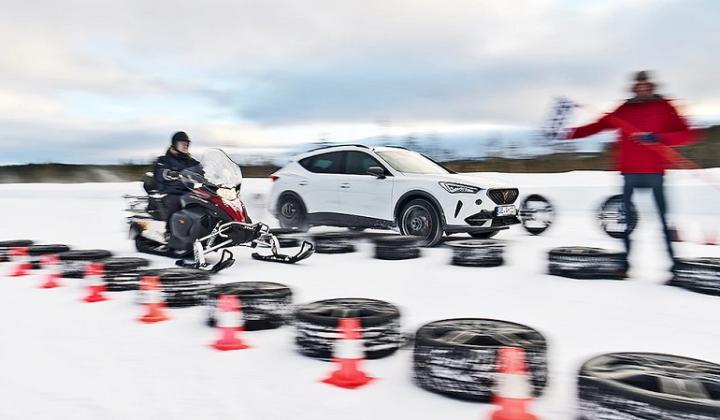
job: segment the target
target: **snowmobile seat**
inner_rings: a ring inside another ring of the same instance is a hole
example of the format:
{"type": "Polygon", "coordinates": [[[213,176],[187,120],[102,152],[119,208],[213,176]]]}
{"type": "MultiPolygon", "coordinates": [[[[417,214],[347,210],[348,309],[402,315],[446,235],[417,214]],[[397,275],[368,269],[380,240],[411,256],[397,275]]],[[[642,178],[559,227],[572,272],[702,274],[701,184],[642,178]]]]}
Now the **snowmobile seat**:
{"type": "Polygon", "coordinates": [[[148,196],[148,200],[147,211],[153,219],[161,221],[168,221],[169,216],[162,200],[165,194],[159,192],[157,184],[152,172],[146,172],[142,178],[143,187],[148,196]]]}

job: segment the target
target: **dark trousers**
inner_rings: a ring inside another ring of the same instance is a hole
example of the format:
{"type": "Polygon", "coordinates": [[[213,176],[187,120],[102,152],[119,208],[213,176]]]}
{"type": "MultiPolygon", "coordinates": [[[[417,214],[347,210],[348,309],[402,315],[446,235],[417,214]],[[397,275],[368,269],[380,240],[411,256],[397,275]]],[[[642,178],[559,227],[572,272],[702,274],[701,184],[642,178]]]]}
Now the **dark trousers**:
{"type": "MultiPolygon", "coordinates": [[[[674,261],[674,253],[671,240],[672,240],[671,233],[668,226],[666,214],[667,212],[667,205],[664,190],[664,175],[660,174],[623,174],[624,179],[623,196],[623,201],[625,209],[630,208],[633,193],[636,188],[647,188],[652,189],[654,199],[661,221],[666,245],[669,256],[674,261]]],[[[631,247],[630,233],[624,236],[625,250],[629,258],[631,247]]]]}
{"type": "Polygon", "coordinates": [[[170,194],[166,194],[162,199],[164,209],[165,213],[164,215],[166,219],[166,226],[168,233],[170,230],[170,219],[171,215],[182,208],[180,200],[183,195],[170,194]]]}

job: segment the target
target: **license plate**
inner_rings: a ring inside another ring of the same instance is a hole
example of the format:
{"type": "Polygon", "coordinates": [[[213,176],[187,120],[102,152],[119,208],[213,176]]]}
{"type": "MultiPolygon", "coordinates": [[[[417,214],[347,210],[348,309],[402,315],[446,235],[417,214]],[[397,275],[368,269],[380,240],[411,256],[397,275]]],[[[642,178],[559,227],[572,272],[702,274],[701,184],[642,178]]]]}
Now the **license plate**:
{"type": "Polygon", "coordinates": [[[496,217],[510,216],[514,216],[517,214],[517,210],[515,206],[513,205],[508,205],[504,206],[497,206],[496,209],[496,217]]]}

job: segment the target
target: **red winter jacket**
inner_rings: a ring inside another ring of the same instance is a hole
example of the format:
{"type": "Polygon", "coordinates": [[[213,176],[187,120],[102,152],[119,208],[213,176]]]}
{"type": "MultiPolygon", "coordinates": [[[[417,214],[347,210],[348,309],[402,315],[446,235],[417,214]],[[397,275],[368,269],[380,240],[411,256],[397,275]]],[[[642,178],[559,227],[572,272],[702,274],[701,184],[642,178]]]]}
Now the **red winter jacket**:
{"type": "Polygon", "coordinates": [[[619,136],[614,148],[614,158],[617,169],[622,173],[656,173],[663,174],[670,162],[659,153],[647,145],[631,138],[633,134],[641,132],[651,132],[657,134],[660,143],[666,146],[679,146],[693,143],[699,139],[698,132],[694,130],[690,130],[684,118],[680,116],[670,102],[659,96],[643,101],[632,99],[627,101],[614,111],[600,118],[597,122],[576,128],[570,132],[568,139],[582,138],[610,129],[619,129],[619,136]]]}

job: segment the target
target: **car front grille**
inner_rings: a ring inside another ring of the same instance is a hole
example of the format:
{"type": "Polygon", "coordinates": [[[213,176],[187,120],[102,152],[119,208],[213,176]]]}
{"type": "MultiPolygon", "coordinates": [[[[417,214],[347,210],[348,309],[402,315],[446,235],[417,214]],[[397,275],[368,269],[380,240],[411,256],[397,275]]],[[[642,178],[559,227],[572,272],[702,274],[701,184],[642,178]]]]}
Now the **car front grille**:
{"type": "Polygon", "coordinates": [[[488,190],[487,194],[491,199],[491,200],[497,204],[502,205],[512,204],[517,198],[519,194],[518,189],[511,188],[513,189],[492,189],[488,190]]]}

